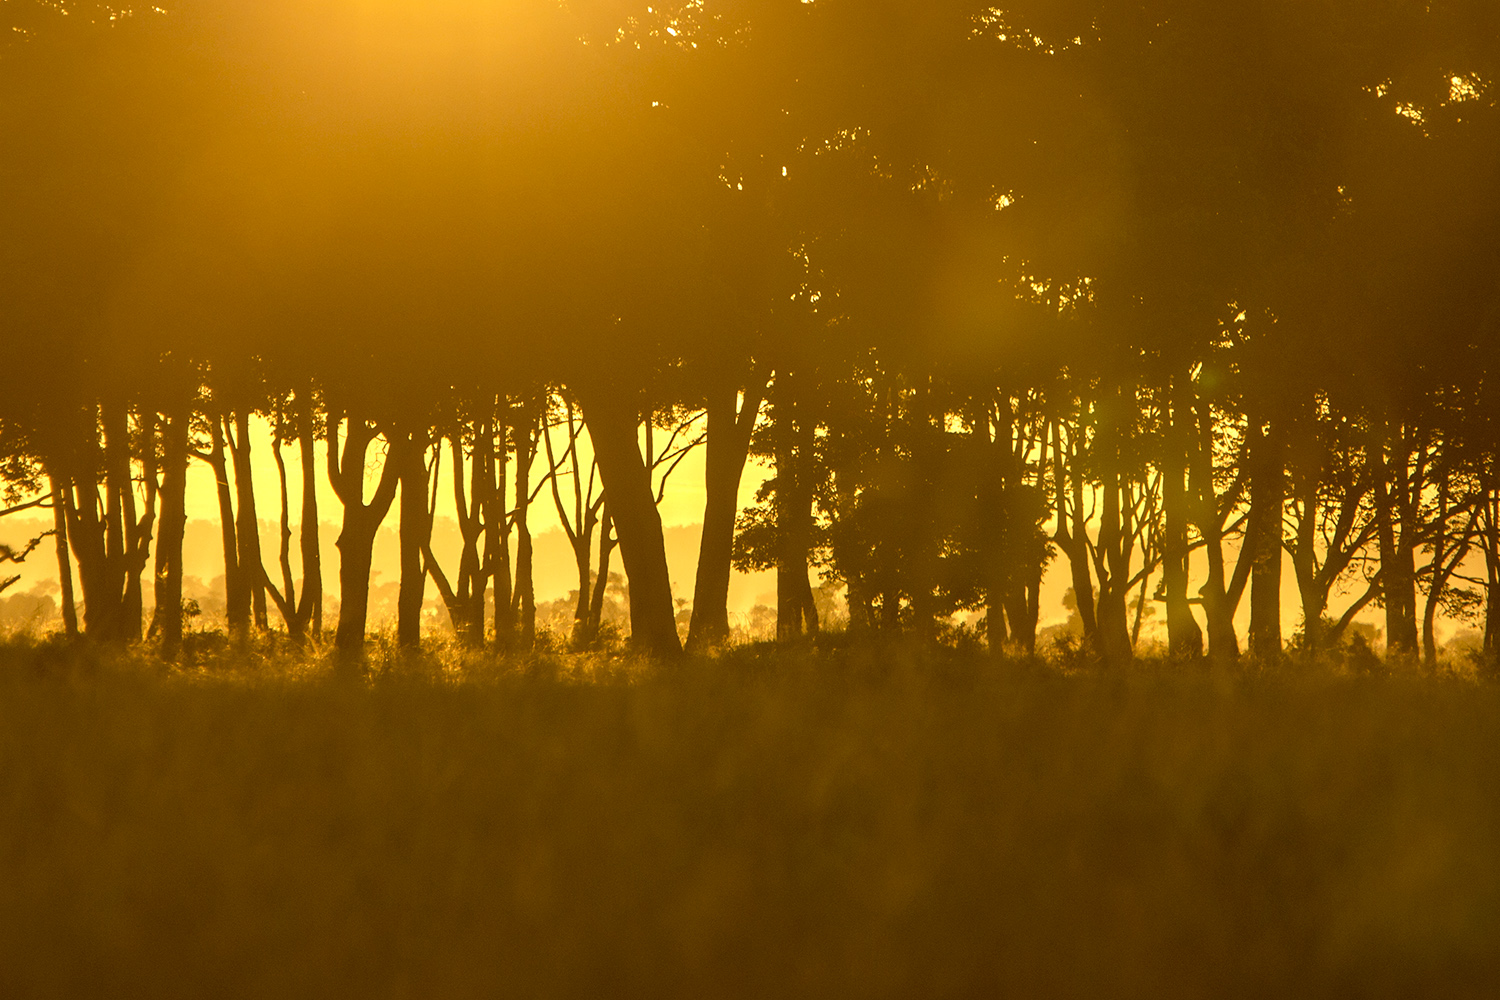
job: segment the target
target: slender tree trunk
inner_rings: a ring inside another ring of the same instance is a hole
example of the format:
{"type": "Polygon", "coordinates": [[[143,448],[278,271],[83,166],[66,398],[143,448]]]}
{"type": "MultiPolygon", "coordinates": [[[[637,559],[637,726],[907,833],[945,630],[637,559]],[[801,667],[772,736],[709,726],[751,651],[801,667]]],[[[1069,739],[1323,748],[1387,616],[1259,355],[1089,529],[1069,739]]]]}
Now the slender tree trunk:
{"type": "Polygon", "coordinates": [[[588,613],[592,588],[590,560],[593,530],[601,501],[594,498],[592,475],[589,480],[586,494],[579,451],[580,425],[572,403],[564,400],[567,417],[568,444],[561,460],[557,459],[553,445],[550,428],[544,426],[540,436],[545,443],[545,451],[550,471],[547,480],[561,526],[566,536],[574,557],[574,567],[578,584],[569,639],[570,647],[577,649],[585,645],[588,613]],[[573,506],[571,514],[563,500],[556,469],[565,464],[570,465],[573,506]]]}
{"type": "Polygon", "coordinates": [[[1084,489],[1080,449],[1075,441],[1067,448],[1063,442],[1063,423],[1061,417],[1051,423],[1052,453],[1057,529],[1053,538],[1068,560],[1075,605],[1083,633],[1083,644],[1097,654],[1099,650],[1098,626],[1095,611],[1094,591],[1087,549],[1087,522],[1084,510],[1084,489]]]}
{"type": "Polygon", "coordinates": [[[911,605],[912,631],[922,644],[933,644],[937,637],[939,612],[937,598],[940,536],[931,498],[938,495],[944,462],[943,415],[933,401],[931,376],[918,378],[907,420],[912,427],[910,468],[915,489],[909,485],[902,497],[905,514],[914,527],[910,534],[916,549],[908,552],[908,563],[894,574],[898,580],[904,576],[911,605]]]}
{"type": "Polygon", "coordinates": [[[600,629],[609,576],[611,556],[616,543],[612,535],[613,520],[607,499],[601,516],[598,567],[593,588],[585,633],[585,643],[596,642],[600,629]]]}
{"type": "Polygon", "coordinates": [[[979,467],[977,477],[978,481],[979,519],[984,526],[983,539],[986,637],[989,651],[997,657],[1003,653],[1012,631],[1007,625],[1008,616],[1012,625],[1022,625],[1007,609],[1014,610],[1011,577],[1018,569],[1012,562],[1011,533],[1016,526],[1011,523],[1008,467],[1011,463],[1014,431],[1008,396],[995,409],[993,439],[990,430],[990,411],[987,404],[978,408],[972,419],[973,433],[977,439],[974,453],[979,467]]]}
{"type": "Polygon", "coordinates": [[[1105,476],[1103,509],[1101,516],[1098,546],[1105,554],[1110,570],[1107,577],[1101,574],[1097,607],[1097,620],[1101,652],[1106,662],[1114,666],[1127,666],[1133,659],[1125,584],[1128,573],[1128,549],[1124,549],[1126,529],[1123,519],[1122,494],[1126,487],[1122,476],[1116,471],[1105,476]],[[1118,554],[1124,550],[1125,560],[1118,560],[1118,554]]]}
{"type": "MultiPolygon", "coordinates": [[[[1009,503],[1001,463],[1009,458],[1000,446],[1000,438],[1006,429],[997,425],[994,442],[984,440],[976,451],[979,463],[978,516],[983,526],[982,542],[986,641],[990,653],[997,657],[1002,655],[1011,636],[1007,623],[1007,608],[1010,604],[1011,574],[1017,570],[1010,558],[1009,532],[1013,529],[1008,514],[1009,503]]],[[[988,437],[988,415],[976,419],[974,425],[976,434],[983,433],[988,437]]]]}
{"type": "Polygon", "coordinates": [[[144,602],[142,579],[150,547],[157,494],[155,451],[155,414],[142,414],[140,432],[142,443],[142,481],[147,484],[145,510],[138,513],[135,504],[136,499],[131,470],[130,438],[127,429],[122,502],[122,516],[124,531],[124,552],[121,564],[124,581],[122,604],[122,638],[129,643],[139,643],[143,636],[144,602]]]}
{"type": "MultiPolygon", "coordinates": [[[[1190,459],[1190,486],[1196,508],[1196,523],[1203,539],[1207,565],[1207,578],[1200,590],[1206,620],[1209,658],[1221,667],[1238,663],[1239,647],[1233,620],[1235,609],[1226,581],[1226,570],[1223,548],[1224,529],[1212,468],[1213,442],[1212,418],[1207,403],[1199,403],[1202,408],[1197,414],[1199,441],[1190,459]]],[[[1253,539],[1246,539],[1246,546],[1253,546],[1253,539]]]]}
{"type": "Polygon", "coordinates": [[[1399,524],[1398,493],[1405,490],[1409,456],[1400,442],[1392,442],[1387,423],[1383,425],[1383,439],[1375,442],[1372,450],[1376,458],[1375,497],[1378,540],[1386,614],[1387,652],[1396,656],[1413,655],[1418,651],[1414,607],[1415,576],[1410,546],[1401,544],[1400,535],[1410,531],[1410,526],[1399,524]],[[1393,460],[1386,460],[1386,447],[1395,443],[1393,460]]]}
{"type": "Polygon", "coordinates": [[[466,648],[481,648],[484,643],[485,617],[485,596],[488,583],[490,552],[481,560],[480,541],[491,533],[495,526],[485,523],[496,506],[488,496],[493,489],[492,440],[489,422],[477,422],[474,427],[474,450],[467,469],[468,490],[466,495],[463,432],[455,429],[449,436],[449,447],[452,458],[453,500],[461,538],[461,547],[456,588],[452,586],[431,552],[430,527],[436,503],[435,491],[427,515],[429,526],[423,552],[427,568],[443,599],[458,642],[466,648]]]}
{"type": "Polygon", "coordinates": [[[1435,618],[1450,580],[1471,549],[1479,529],[1480,506],[1472,506],[1465,525],[1456,537],[1450,539],[1447,526],[1452,512],[1450,483],[1446,478],[1439,484],[1436,524],[1432,549],[1431,578],[1426,598],[1422,622],[1423,660],[1429,669],[1437,666],[1437,649],[1435,635],[1435,618]]]}
{"type": "Polygon", "coordinates": [[[129,622],[128,583],[131,559],[129,529],[135,518],[127,408],[123,402],[110,400],[100,405],[105,447],[106,548],[104,597],[108,623],[99,637],[125,643],[140,636],[140,621],[129,622]]]}
{"type": "Polygon", "coordinates": [[[486,425],[486,454],[493,459],[487,467],[486,482],[489,487],[486,504],[486,565],[494,582],[494,632],[496,647],[503,651],[511,649],[515,641],[515,614],[512,598],[513,590],[510,545],[511,524],[505,502],[508,450],[506,444],[508,433],[507,424],[502,420],[495,426],[486,425]],[[498,439],[499,447],[494,446],[498,439]]]}
{"type": "MultiPolygon", "coordinates": [[[[302,592],[297,615],[305,630],[310,623],[312,635],[320,639],[323,631],[323,587],[319,531],[320,527],[316,485],[317,471],[312,393],[310,387],[299,394],[297,415],[300,462],[302,481],[301,521],[299,527],[302,570],[302,592]]],[[[328,447],[336,447],[336,442],[330,442],[328,447]]]]}
{"type": "Polygon", "coordinates": [[[221,416],[210,414],[210,450],[207,458],[216,480],[216,494],[220,518],[221,538],[225,569],[226,611],[227,626],[232,637],[241,644],[247,639],[250,621],[250,596],[240,559],[235,516],[229,478],[221,416]]]}
{"type": "Polygon", "coordinates": [[[84,445],[89,459],[76,465],[81,471],[70,476],[72,495],[65,507],[68,514],[68,536],[78,568],[83,600],[83,631],[89,638],[104,641],[112,640],[113,613],[118,610],[118,595],[110,595],[105,526],[100,516],[97,480],[97,438],[84,445]]]}
{"type": "MultiPolygon", "coordinates": [[[[456,434],[453,439],[455,509],[460,519],[463,547],[460,558],[460,594],[457,615],[462,618],[462,625],[454,624],[460,631],[460,642],[472,648],[483,648],[485,641],[486,619],[485,601],[490,579],[494,572],[491,561],[497,557],[489,547],[489,539],[498,537],[499,525],[490,521],[504,518],[504,503],[496,501],[494,434],[492,422],[485,420],[474,424],[474,448],[469,467],[469,488],[467,501],[463,495],[462,482],[463,456],[462,443],[456,434]],[[486,549],[481,553],[481,540],[485,541],[486,549]]],[[[502,573],[508,585],[510,571],[507,557],[502,573]]]]}
{"type": "Polygon", "coordinates": [[[801,636],[803,619],[801,611],[802,593],[807,571],[805,553],[799,553],[799,537],[796,529],[799,501],[796,437],[796,408],[792,390],[792,375],[782,370],[777,376],[773,398],[775,483],[774,503],[776,548],[777,640],[785,642],[801,636]],[[800,571],[802,580],[796,578],[800,571]]]}
{"type": "Polygon", "coordinates": [[[234,467],[236,514],[236,531],[240,572],[245,586],[255,627],[263,632],[268,626],[266,595],[264,584],[264,565],[260,541],[258,518],[253,486],[252,449],[248,411],[242,408],[234,417],[234,433],[230,435],[227,420],[225,430],[234,467]]]}
{"type": "Polygon", "coordinates": [[[1187,471],[1187,443],[1192,432],[1183,425],[1191,418],[1179,398],[1174,398],[1170,414],[1163,473],[1163,504],[1164,526],[1163,553],[1163,594],[1165,601],[1169,655],[1173,660],[1196,659],[1203,655],[1203,633],[1193,613],[1189,599],[1189,560],[1188,523],[1190,519],[1189,503],[1185,479],[1187,471]]]}
{"type": "Polygon", "coordinates": [[[1486,474],[1483,479],[1483,527],[1481,537],[1483,544],[1486,576],[1484,626],[1482,649],[1492,665],[1500,642],[1500,493],[1490,475],[1486,474]]]}
{"type": "Polygon", "coordinates": [[[141,434],[143,440],[142,461],[142,479],[144,486],[144,508],[139,518],[127,524],[130,559],[127,587],[128,621],[134,623],[132,639],[138,642],[142,638],[141,629],[143,618],[143,588],[141,579],[150,560],[160,489],[160,474],[158,450],[158,431],[160,424],[156,412],[149,412],[143,415],[141,434]]]}
{"type": "Polygon", "coordinates": [[[183,636],[183,550],[186,521],[186,483],[189,441],[189,414],[185,405],[166,415],[163,425],[163,463],[161,493],[161,527],[156,546],[154,579],[155,623],[160,633],[161,653],[166,660],[176,660],[183,636]]]}
{"type": "Polygon", "coordinates": [[[1249,452],[1251,467],[1251,504],[1247,529],[1253,548],[1250,588],[1251,614],[1249,643],[1251,655],[1260,660],[1274,660],[1282,655],[1280,594],[1282,562],[1282,530],[1285,495],[1285,464],[1279,424],[1273,422],[1267,430],[1252,426],[1249,432],[1253,437],[1249,452]]]}
{"type": "Polygon", "coordinates": [[[71,640],[76,639],[80,633],[75,599],[71,559],[69,554],[68,507],[68,492],[49,465],[47,475],[52,498],[56,556],[61,598],[61,610],[66,638],[71,640]]]}
{"type": "Polygon", "coordinates": [[[867,636],[875,630],[875,616],[873,606],[873,600],[865,574],[861,572],[853,572],[849,575],[847,596],[849,611],[849,628],[852,635],[867,636]]]}
{"type": "Polygon", "coordinates": [[[1043,567],[1036,518],[1021,502],[1027,491],[1024,478],[1028,445],[1018,433],[1017,414],[1007,393],[1001,397],[994,444],[995,458],[1001,477],[1001,505],[996,515],[1003,519],[999,533],[1003,554],[1004,575],[1001,583],[1002,605],[1008,624],[1009,641],[1027,656],[1034,655],[1043,567]]]}
{"type": "Polygon", "coordinates": [[[281,574],[281,586],[279,590],[273,585],[268,583],[267,588],[281,616],[290,639],[300,645],[304,640],[304,628],[298,612],[297,591],[291,568],[291,504],[287,468],[282,452],[282,443],[278,433],[272,440],[272,453],[277,468],[279,505],[278,564],[281,574]]]}
{"type": "Polygon", "coordinates": [[[515,590],[512,599],[520,632],[519,641],[521,650],[531,650],[535,641],[534,551],[529,527],[530,473],[536,453],[538,419],[527,406],[524,426],[516,425],[515,444],[517,455],[515,490],[514,525],[517,535],[515,590]]]}
{"type": "Polygon", "coordinates": [[[432,525],[427,508],[428,470],[426,463],[428,444],[426,431],[412,431],[404,440],[401,448],[400,517],[399,527],[400,569],[397,634],[398,645],[403,649],[414,650],[420,648],[421,614],[425,593],[426,573],[421,553],[430,543],[432,525]]]}
{"type": "Polygon", "coordinates": [[[1147,596],[1151,573],[1146,571],[1142,576],[1140,588],[1136,598],[1130,633],[1130,643],[1132,650],[1137,649],[1146,606],[1148,600],[1147,596]]]}
{"type": "Polygon", "coordinates": [[[1291,557],[1298,588],[1303,622],[1303,641],[1308,656],[1317,658],[1325,646],[1324,621],[1326,610],[1326,597],[1319,586],[1316,561],[1317,523],[1320,502],[1318,492],[1319,478],[1317,462],[1305,456],[1302,460],[1294,463],[1296,473],[1293,494],[1297,517],[1294,529],[1295,547],[1291,557]]]}

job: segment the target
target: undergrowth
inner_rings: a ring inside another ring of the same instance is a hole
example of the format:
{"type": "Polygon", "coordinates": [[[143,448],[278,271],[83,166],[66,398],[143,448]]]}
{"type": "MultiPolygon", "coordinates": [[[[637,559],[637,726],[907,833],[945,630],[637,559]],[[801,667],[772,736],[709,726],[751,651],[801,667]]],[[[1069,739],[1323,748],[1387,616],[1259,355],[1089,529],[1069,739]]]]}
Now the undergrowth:
{"type": "Polygon", "coordinates": [[[1125,672],[903,647],[874,648],[835,638],[798,647],[749,646],[660,668],[615,652],[502,659],[440,647],[413,658],[377,642],[363,679],[343,681],[326,658],[277,644],[192,650],[178,666],[138,653],[38,641],[0,645],[0,995],[203,997],[799,997],[1485,995],[1500,971],[1500,691],[1485,681],[1399,669],[1384,675],[1287,663],[1225,672],[1148,660],[1125,672]]]}

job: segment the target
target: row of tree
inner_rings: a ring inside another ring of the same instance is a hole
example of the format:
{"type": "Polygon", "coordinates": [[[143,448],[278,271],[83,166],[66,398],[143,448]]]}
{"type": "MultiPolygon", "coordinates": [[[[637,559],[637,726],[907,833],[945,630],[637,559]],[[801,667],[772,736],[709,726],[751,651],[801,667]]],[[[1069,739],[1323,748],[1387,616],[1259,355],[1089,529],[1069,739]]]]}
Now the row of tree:
{"type": "Polygon", "coordinates": [[[1249,599],[1251,652],[1280,655],[1283,559],[1297,578],[1307,648],[1333,645],[1363,608],[1383,606],[1390,649],[1434,657],[1436,616],[1483,614],[1487,649],[1500,640],[1500,505],[1492,381],[1500,306],[1500,130],[1491,82],[1500,70],[1500,13],[1481,2],[1039,0],[1003,10],[952,0],[920,5],[777,1],[447,3],[418,7],[218,2],[124,17],[81,6],[21,5],[0,65],[3,330],[12,377],[0,398],[0,439],[13,506],[50,505],[64,587],[76,562],[86,632],[125,642],[155,630],[169,655],[179,643],[186,466],[207,461],[217,478],[231,630],[268,625],[272,607],[294,637],[322,630],[315,475],[326,475],[340,504],[338,646],[356,658],[364,643],[372,541],[393,507],[401,530],[400,641],[417,644],[424,588],[435,586],[465,642],[527,643],[533,618],[527,510],[545,492],[562,518],[580,574],[575,640],[589,642],[616,544],[629,581],[633,640],[658,656],[681,650],[657,504],[665,475],[689,445],[704,447],[706,503],[688,646],[707,649],[726,640],[730,566],[776,568],[780,635],[819,628],[809,568],[847,587],[851,628],[935,637],[953,612],[982,608],[991,644],[1033,649],[1047,564],[1066,561],[1088,647],[1114,663],[1131,657],[1148,600],[1163,601],[1172,655],[1238,657],[1235,611],[1249,599]],[[260,552],[250,457],[270,447],[283,482],[279,552],[260,552]],[[737,511],[741,474],[752,451],[775,467],[754,508],[737,511]],[[432,522],[441,512],[461,525],[461,558],[446,566],[430,550],[432,522]],[[295,517],[282,449],[297,451],[304,487],[295,517]],[[157,613],[146,626],[141,578],[150,565],[157,613]],[[294,580],[292,523],[303,525],[294,580]]]}

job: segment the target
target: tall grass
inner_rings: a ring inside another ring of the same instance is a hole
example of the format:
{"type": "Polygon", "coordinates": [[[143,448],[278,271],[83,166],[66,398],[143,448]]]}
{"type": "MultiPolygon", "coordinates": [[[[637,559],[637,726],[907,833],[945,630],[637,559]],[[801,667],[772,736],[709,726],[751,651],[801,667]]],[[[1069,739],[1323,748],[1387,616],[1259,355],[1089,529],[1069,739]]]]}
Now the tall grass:
{"type": "Polygon", "coordinates": [[[1500,694],[1491,686],[1443,679],[1220,675],[1157,666],[1120,677],[897,651],[750,649],[664,671],[607,659],[540,658],[517,666],[439,658],[386,664],[369,684],[338,683],[289,652],[177,671],[143,658],[40,643],[0,649],[0,996],[301,997],[1029,997],[1438,996],[1486,995],[1500,973],[1500,694]]]}

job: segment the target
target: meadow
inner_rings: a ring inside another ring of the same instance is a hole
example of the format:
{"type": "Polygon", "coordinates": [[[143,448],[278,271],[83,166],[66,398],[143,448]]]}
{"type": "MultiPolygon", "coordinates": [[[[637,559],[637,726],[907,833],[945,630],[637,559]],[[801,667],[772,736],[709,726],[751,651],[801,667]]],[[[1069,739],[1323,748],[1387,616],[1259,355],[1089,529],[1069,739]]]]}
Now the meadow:
{"type": "Polygon", "coordinates": [[[1226,673],[1146,661],[1123,673],[897,648],[751,646],[665,669],[614,656],[538,656],[510,663],[440,653],[414,661],[378,656],[368,682],[346,682],[288,650],[201,654],[190,668],[97,647],[17,640],[0,648],[0,989],[5,997],[991,997],[1482,996],[1500,973],[1500,688],[1476,678],[1284,668],[1226,673]]]}

